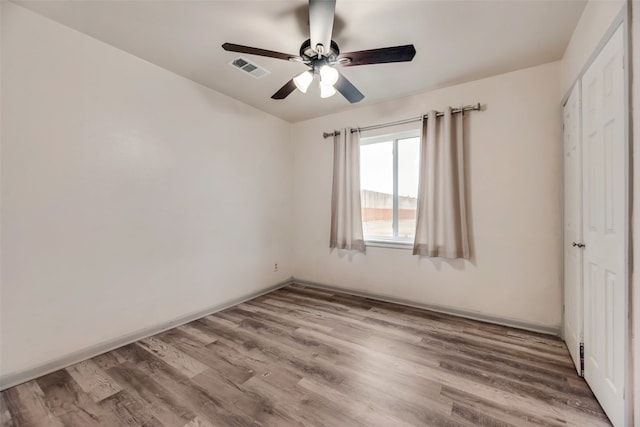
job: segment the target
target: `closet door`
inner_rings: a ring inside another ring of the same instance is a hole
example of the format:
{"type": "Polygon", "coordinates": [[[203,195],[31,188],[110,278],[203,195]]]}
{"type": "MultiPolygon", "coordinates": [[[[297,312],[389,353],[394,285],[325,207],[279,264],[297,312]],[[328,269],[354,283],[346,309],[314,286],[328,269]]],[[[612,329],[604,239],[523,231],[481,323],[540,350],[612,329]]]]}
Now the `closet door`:
{"type": "Polygon", "coordinates": [[[582,162],[581,129],[580,111],[581,107],[580,86],[579,82],[575,86],[564,108],[564,140],[563,144],[564,160],[564,231],[563,235],[564,253],[564,314],[563,335],[578,374],[582,375],[580,351],[580,346],[583,340],[583,305],[582,278],[582,162]]]}
{"type": "Polygon", "coordinates": [[[582,80],[583,100],[583,133],[584,237],[584,269],[583,273],[585,300],[584,346],[585,352],[585,378],[613,424],[619,426],[624,425],[624,393],[626,370],[626,337],[628,333],[627,313],[628,253],[627,247],[628,225],[627,197],[628,191],[628,166],[624,114],[625,92],[623,62],[624,46],[622,26],[612,37],[583,76],[582,80]]]}

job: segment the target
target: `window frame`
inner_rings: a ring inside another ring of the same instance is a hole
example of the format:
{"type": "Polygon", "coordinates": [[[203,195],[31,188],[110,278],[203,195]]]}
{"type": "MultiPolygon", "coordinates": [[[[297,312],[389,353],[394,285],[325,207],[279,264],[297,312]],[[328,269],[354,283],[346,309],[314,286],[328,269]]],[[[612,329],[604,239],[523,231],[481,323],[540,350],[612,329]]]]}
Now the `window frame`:
{"type": "MultiPolygon", "coordinates": [[[[392,153],[393,171],[392,175],[393,183],[393,193],[392,212],[393,216],[392,223],[392,230],[393,236],[389,238],[382,236],[364,236],[364,241],[366,246],[391,248],[398,249],[412,249],[414,244],[415,236],[410,240],[398,238],[399,230],[399,167],[398,160],[399,156],[398,145],[399,141],[407,139],[416,138],[420,141],[421,137],[420,129],[416,128],[414,129],[401,131],[368,137],[361,137],[359,142],[360,146],[386,142],[392,142],[392,153]]],[[[360,196],[362,199],[362,190],[360,196]]],[[[359,166],[362,167],[362,162],[359,166]]]]}

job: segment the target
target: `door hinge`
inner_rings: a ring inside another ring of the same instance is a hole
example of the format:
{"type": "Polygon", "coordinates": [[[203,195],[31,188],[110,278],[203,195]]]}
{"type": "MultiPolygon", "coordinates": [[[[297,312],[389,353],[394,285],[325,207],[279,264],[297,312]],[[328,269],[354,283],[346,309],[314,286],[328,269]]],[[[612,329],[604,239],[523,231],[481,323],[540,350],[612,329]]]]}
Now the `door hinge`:
{"type": "Polygon", "coordinates": [[[583,377],[584,377],[584,344],[582,341],[580,344],[580,376],[583,377]]]}

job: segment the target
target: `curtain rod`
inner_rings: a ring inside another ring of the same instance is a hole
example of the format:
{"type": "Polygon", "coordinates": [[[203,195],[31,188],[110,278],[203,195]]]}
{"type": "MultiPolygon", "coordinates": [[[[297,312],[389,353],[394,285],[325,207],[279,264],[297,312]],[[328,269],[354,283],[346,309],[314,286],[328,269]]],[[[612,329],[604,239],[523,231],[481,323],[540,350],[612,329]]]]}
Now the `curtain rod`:
{"type": "MultiPolygon", "coordinates": [[[[382,124],[356,128],[357,129],[351,129],[351,133],[354,133],[358,131],[365,131],[409,123],[420,121],[424,119],[427,119],[427,115],[423,115],[423,116],[392,122],[382,124]]],[[[477,103],[474,105],[470,105],[455,109],[452,109],[452,114],[455,114],[467,111],[481,111],[481,103],[477,103]]],[[[327,139],[326,138],[338,135],[340,135],[340,131],[335,131],[331,132],[323,132],[323,138],[327,139]]],[[[444,112],[437,112],[436,117],[440,117],[444,115],[444,112]]]]}

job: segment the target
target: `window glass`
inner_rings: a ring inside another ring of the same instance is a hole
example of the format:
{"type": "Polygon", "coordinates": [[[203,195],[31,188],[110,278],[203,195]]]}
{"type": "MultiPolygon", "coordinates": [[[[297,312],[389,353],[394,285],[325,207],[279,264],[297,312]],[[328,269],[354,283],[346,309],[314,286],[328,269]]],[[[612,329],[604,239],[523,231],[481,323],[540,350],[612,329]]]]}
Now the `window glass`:
{"type": "Polygon", "coordinates": [[[361,139],[360,162],[362,210],[364,236],[367,241],[387,241],[412,242],[415,234],[420,141],[416,133],[406,133],[401,134],[361,139]]]}
{"type": "Polygon", "coordinates": [[[398,141],[398,238],[404,240],[413,240],[415,232],[416,222],[416,215],[418,184],[420,139],[417,137],[404,139],[398,141]]]}
{"type": "Polygon", "coordinates": [[[361,145],[360,156],[361,167],[360,168],[361,180],[363,228],[365,236],[391,238],[393,237],[393,141],[381,142],[361,145]]]}

